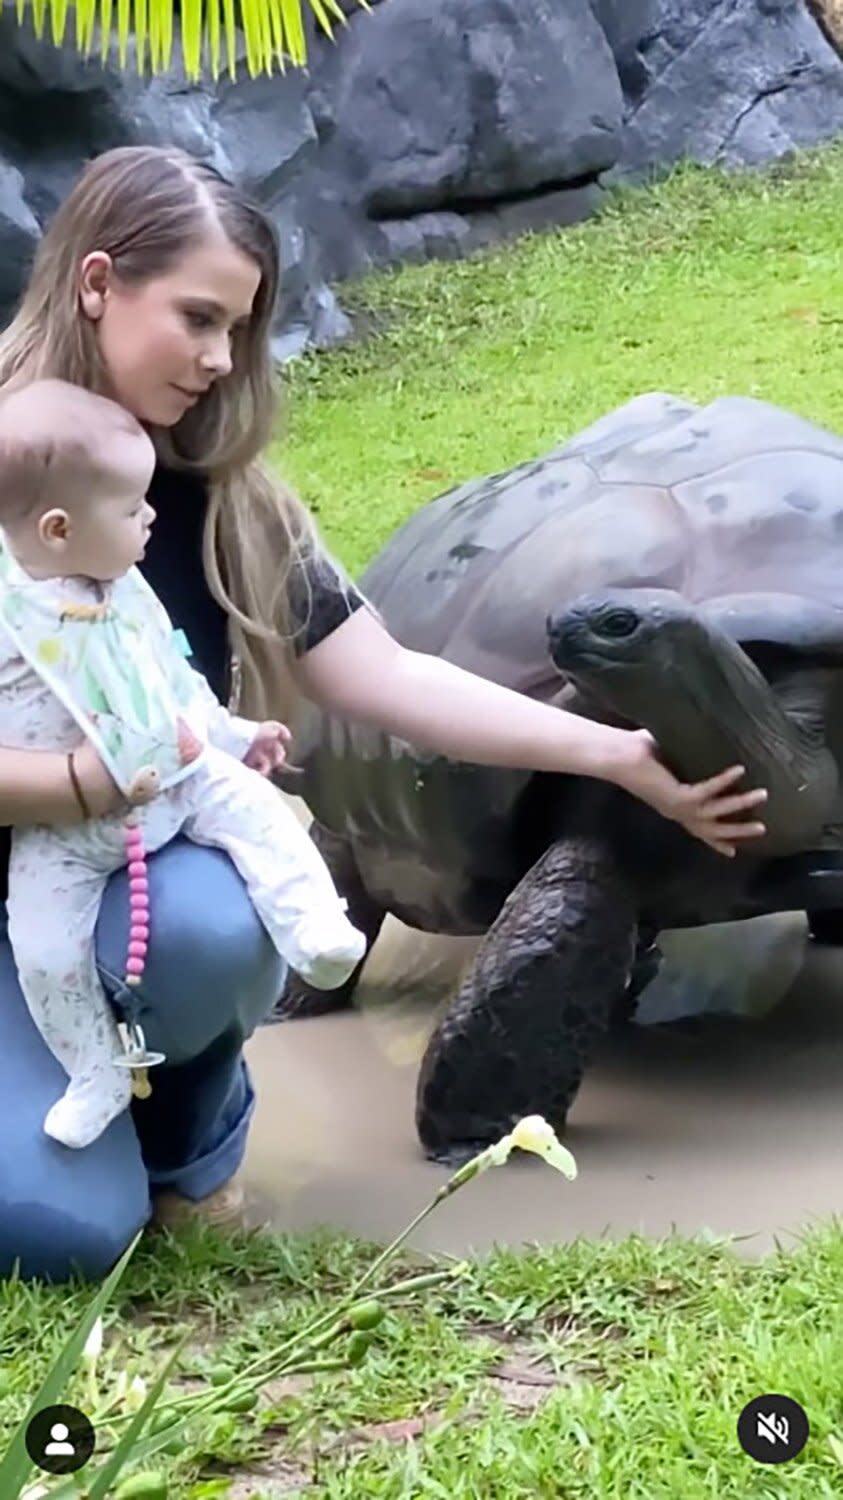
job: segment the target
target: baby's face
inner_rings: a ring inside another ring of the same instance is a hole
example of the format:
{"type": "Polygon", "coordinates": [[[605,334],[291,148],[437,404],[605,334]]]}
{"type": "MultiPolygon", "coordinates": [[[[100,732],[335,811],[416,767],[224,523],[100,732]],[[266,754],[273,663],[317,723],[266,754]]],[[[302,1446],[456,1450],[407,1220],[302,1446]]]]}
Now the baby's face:
{"type": "Polygon", "coordinates": [[[123,575],[143,558],[155,514],[146,497],[156,460],[152,446],[144,434],[143,439],[134,437],[121,438],[109,454],[110,472],[107,482],[77,504],[68,504],[68,532],[64,549],[62,572],[67,576],[78,575],[105,582],[111,581],[123,575]]]}

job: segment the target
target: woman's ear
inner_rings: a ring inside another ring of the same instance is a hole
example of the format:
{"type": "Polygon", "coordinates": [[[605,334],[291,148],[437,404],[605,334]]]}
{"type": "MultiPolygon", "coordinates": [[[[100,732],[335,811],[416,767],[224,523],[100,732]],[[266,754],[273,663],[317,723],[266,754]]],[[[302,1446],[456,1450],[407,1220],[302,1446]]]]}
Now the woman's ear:
{"type": "Polygon", "coordinates": [[[113,264],[110,256],[104,252],[95,251],[88,254],[84,259],[80,268],[79,287],[80,304],[85,316],[96,322],[102,317],[112,276],[113,264]]]}

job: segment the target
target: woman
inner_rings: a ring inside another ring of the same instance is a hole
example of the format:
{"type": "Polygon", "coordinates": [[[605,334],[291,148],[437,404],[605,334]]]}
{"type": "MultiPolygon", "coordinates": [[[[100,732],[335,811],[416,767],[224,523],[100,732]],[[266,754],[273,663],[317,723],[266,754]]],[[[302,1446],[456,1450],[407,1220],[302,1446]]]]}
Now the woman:
{"type": "MultiPolygon", "coordinates": [[[[258,463],[275,423],[269,332],[279,276],[274,236],[262,214],[213,173],[176,150],[127,147],[99,156],[86,170],[41,242],[21,309],[0,341],[0,388],[52,375],[89,386],[120,401],[152,433],[160,459],[150,497],[158,516],[143,570],[188,641],[196,664],[222,699],[236,678],[244,711],[256,718],[284,717],[291,691],[300,690],[330,708],[463,760],[586,774],[615,781],[727,855],[764,825],[737,819],[764,800],[764,792],[730,793],[740,768],[695,787],[682,786],[660,765],[650,737],[581,720],[398,646],[321,551],[307,513],[258,463]]],[[[214,1223],[232,1218],[240,1205],[235,1175],[242,1159],[253,1101],[241,1045],[278,998],[284,974],[233,869],[222,854],[177,842],[150,860],[152,926],[142,1019],[148,1046],[166,1053],[166,1064],[155,1069],[153,1096],[116,1121],[93,1147],[71,1154],[41,1134],[41,1120],[63,1081],[24,1008],[6,941],[0,945],[0,1141],[0,1271],[64,1278],[74,1265],[90,1275],[103,1272],[152,1213],[169,1223],[192,1212],[214,1223]]],[[[81,816],[62,756],[0,750],[0,823],[67,822],[81,816]]],[[[98,956],[105,981],[121,971],[127,933],[126,877],[118,875],[109,886],[98,929],[98,956]]],[[[117,790],[89,746],[76,757],[84,798],[95,815],[117,808],[117,790]]]]}

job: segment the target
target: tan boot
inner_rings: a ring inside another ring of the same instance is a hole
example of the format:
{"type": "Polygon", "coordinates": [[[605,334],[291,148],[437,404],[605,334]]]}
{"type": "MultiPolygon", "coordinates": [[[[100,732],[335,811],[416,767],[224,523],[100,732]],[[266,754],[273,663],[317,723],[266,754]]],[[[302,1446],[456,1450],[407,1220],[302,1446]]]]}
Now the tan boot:
{"type": "Polygon", "coordinates": [[[217,1228],[233,1229],[246,1227],[244,1213],[244,1191],[239,1178],[235,1176],[214,1192],[199,1200],[192,1200],[176,1192],[164,1191],[153,1198],[152,1224],[159,1227],[174,1229],[193,1223],[202,1223],[217,1228]]]}

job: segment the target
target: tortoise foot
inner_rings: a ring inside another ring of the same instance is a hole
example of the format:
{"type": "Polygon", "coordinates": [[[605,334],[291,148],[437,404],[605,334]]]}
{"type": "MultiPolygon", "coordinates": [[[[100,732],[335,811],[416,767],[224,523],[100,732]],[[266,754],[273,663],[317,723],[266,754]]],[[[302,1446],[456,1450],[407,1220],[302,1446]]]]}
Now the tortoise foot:
{"type": "Polygon", "coordinates": [[[297,975],[291,972],[287,985],[263,1023],[269,1025],[287,1021],[309,1019],[329,1014],[350,1007],[357,973],[344,985],[334,990],[318,990],[309,985],[297,975]]]}
{"type": "Polygon", "coordinates": [[[476,1139],[477,1140],[454,1141],[425,1151],[425,1156],[431,1163],[443,1166],[452,1171],[458,1170],[486,1149],[491,1141],[476,1139]]]}

